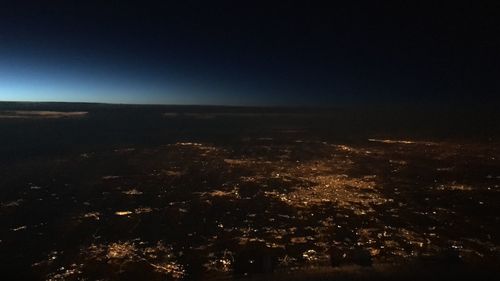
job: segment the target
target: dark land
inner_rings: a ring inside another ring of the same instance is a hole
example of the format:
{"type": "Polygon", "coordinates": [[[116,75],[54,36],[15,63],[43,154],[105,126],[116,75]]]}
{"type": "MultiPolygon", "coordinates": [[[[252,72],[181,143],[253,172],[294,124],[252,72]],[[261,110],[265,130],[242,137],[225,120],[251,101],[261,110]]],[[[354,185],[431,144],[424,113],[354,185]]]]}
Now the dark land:
{"type": "Polygon", "coordinates": [[[0,265],[2,280],[224,280],[235,278],[258,280],[427,280],[460,279],[492,280],[499,277],[500,259],[500,114],[492,107],[466,107],[410,106],[400,107],[276,108],[84,104],[62,103],[6,103],[0,103],[0,265]]]}

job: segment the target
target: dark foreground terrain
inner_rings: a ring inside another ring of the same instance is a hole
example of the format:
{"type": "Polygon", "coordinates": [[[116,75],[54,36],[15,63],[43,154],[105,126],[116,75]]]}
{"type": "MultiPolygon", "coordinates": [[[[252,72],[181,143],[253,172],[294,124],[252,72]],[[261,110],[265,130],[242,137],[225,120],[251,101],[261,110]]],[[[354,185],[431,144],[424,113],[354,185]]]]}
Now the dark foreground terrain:
{"type": "Polygon", "coordinates": [[[492,279],[499,277],[500,255],[500,118],[494,110],[426,108],[383,109],[357,108],[322,109],[136,106],[122,106],[91,104],[34,104],[2,103],[0,107],[0,280],[174,280],[181,279],[224,280],[234,278],[257,280],[395,280],[492,279]]]}

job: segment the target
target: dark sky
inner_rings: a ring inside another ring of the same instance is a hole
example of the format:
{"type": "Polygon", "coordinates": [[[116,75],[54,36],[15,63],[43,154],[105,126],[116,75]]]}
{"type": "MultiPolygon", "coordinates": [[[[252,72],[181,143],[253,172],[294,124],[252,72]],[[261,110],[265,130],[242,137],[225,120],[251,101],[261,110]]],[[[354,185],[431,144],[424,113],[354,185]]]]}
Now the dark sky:
{"type": "Polygon", "coordinates": [[[215,1],[163,1],[159,3],[144,1],[66,1],[2,1],[0,5],[0,100],[79,101],[125,103],[284,105],[330,105],[350,103],[372,104],[377,103],[491,103],[499,100],[500,80],[500,3],[496,1],[458,1],[446,3],[441,1],[330,1],[347,3],[321,6],[315,1],[277,1],[260,5],[253,1],[228,1],[223,4],[215,1]]]}

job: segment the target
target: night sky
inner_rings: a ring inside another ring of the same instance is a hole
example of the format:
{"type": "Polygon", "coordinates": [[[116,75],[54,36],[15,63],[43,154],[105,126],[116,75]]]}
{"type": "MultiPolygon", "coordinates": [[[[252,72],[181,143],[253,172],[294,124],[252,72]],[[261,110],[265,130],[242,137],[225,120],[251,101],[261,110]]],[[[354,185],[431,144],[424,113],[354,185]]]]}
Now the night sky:
{"type": "Polygon", "coordinates": [[[213,1],[164,1],[160,3],[145,1],[65,1],[1,1],[0,6],[0,100],[37,101],[69,101],[131,103],[246,105],[308,105],[420,103],[441,104],[493,103],[499,100],[500,76],[500,1],[458,1],[447,3],[440,1],[341,1],[349,3],[320,6],[314,1],[280,1],[259,5],[252,1],[230,1],[220,5],[213,1]]]}

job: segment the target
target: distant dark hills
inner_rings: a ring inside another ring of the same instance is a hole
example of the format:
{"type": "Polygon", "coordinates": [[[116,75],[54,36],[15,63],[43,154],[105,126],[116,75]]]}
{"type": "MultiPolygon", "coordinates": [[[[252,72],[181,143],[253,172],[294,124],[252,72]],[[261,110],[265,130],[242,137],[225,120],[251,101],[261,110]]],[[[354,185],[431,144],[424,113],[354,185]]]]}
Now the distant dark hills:
{"type": "Polygon", "coordinates": [[[429,141],[477,141],[498,142],[500,138],[500,112],[490,104],[480,108],[429,106],[358,106],[350,105],[334,107],[248,107],[169,105],[133,105],[85,103],[33,102],[0,102],[0,112],[19,111],[89,112],[83,116],[76,118],[62,114],[63,118],[0,118],[0,154],[4,160],[72,153],[85,153],[91,151],[113,149],[118,147],[139,146],[147,147],[182,141],[214,143],[239,143],[243,139],[251,139],[264,135],[271,137],[277,142],[294,142],[309,136],[314,136],[315,140],[336,143],[355,143],[366,142],[370,138],[414,139],[429,141]]]}

